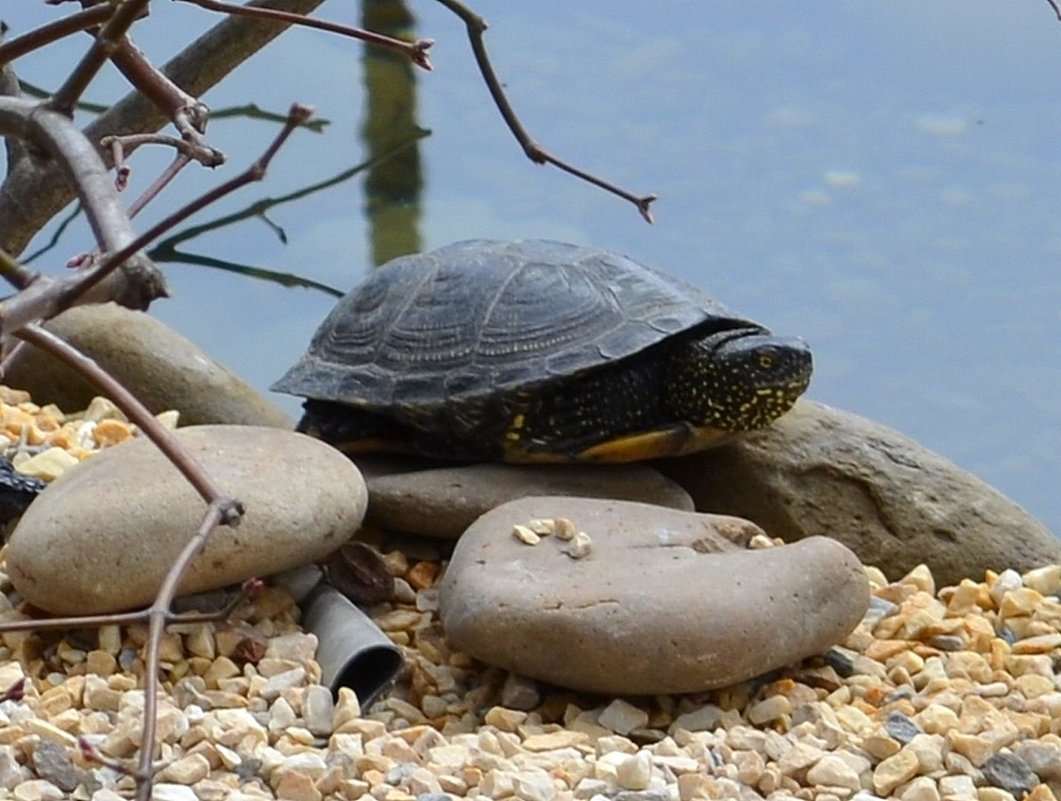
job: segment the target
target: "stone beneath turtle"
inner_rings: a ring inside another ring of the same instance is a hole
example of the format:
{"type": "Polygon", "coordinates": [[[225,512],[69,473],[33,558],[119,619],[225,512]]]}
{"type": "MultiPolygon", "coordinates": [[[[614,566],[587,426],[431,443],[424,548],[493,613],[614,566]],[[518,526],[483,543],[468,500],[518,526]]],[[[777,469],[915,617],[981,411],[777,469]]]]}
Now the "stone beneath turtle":
{"type": "Polygon", "coordinates": [[[731,312],[696,289],[620,255],[561,243],[542,241],[499,242],[476,240],[393,260],[344,297],[315,333],[307,353],[272,389],[308,398],[300,428],[348,452],[389,451],[474,461],[545,462],[580,461],[623,462],[694,452],[727,440],[733,433],[765,427],[790,408],[810,383],[812,357],[803,340],[775,335],[762,326],[731,312]]]}

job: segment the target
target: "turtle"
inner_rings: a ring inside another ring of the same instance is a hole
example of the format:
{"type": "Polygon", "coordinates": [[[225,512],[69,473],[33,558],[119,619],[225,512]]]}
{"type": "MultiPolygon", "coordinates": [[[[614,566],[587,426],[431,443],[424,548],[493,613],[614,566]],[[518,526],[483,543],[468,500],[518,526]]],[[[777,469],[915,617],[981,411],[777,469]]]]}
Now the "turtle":
{"type": "Polygon", "coordinates": [[[435,459],[524,463],[577,462],[626,462],[691,453],[726,442],[741,432],[763,428],[789,410],[808,385],[812,370],[812,354],[803,339],[775,335],[762,325],[735,314],[694,287],[619,254],[560,242],[469,240],[430,252],[399,257],[378,268],[340,300],[313,336],[306,353],[271,389],[306,398],[298,429],[353,455],[369,452],[417,454],[435,459]]]}

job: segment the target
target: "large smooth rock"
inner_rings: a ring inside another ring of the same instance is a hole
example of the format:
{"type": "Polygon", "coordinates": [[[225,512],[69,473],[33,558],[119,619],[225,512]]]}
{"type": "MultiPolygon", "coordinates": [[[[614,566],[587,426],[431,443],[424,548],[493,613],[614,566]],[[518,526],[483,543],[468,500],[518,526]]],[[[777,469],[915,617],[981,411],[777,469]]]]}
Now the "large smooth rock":
{"type": "Polygon", "coordinates": [[[801,401],[769,429],[743,436],[739,441],[701,454],[658,464],[690,492],[698,509],[741,516],[754,521],[772,535],[790,542],[814,535],[834,536],[854,551],[864,563],[878,566],[894,580],[922,562],[928,564],[937,580],[952,585],[964,578],[980,579],[986,570],[1013,568],[1021,572],[1061,560],[1061,542],[1035,518],[983,481],[893,429],[858,416],[809,401],[801,401]]]}
{"type": "Polygon", "coordinates": [[[632,500],[691,511],[694,503],[686,491],[656,470],[644,465],[514,465],[484,464],[394,472],[403,464],[392,460],[359,459],[358,463],[365,473],[370,497],[368,522],[386,529],[455,540],[482,514],[508,501],[532,495],[564,495],[632,500]]]}
{"type": "Polygon", "coordinates": [[[488,663],[574,689],[611,694],[646,694],[695,692],[740,681],[821,652],[844,638],[864,616],[870,594],[863,568],[847,548],[828,538],[812,538],[798,544],[748,551],[731,543],[757,529],[745,521],[629,502],[561,497],[534,497],[513,501],[482,516],[459,540],[440,588],[441,619],[448,638],[456,647],[488,663]],[[589,553],[578,560],[563,552],[571,546],[552,535],[531,546],[514,536],[513,527],[536,518],[566,517],[592,538],[589,553]]]}
{"type": "MultiPolygon", "coordinates": [[[[32,604],[54,614],[102,613],[143,605],[153,600],[166,571],[202,521],[206,507],[201,498],[151,443],[138,437],[93,456],[55,481],[31,504],[11,535],[7,550],[7,571],[16,589],[32,604]]],[[[238,528],[218,528],[203,552],[194,559],[181,585],[181,593],[199,592],[282,571],[327,556],[359,528],[368,498],[360,472],[343,454],[320,442],[300,434],[267,427],[201,426],[177,430],[176,435],[223,489],[244,502],[247,512],[238,528]]]]}
{"type": "MultiPolygon", "coordinates": [[[[82,350],[127,387],[154,413],[172,409],[179,409],[181,425],[211,424],[262,425],[293,430],[295,422],[268,399],[228,369],[205,354],[196,345],[147,314],[110,303],[73,307],[47,323],[46,328],[82,350]]],[[[68,411],[86,408],[99,389],[55,358],[33,347],[25,346],[5,369],[5,384],[27,390],[38,404],[54,403],[68,411]]]]}

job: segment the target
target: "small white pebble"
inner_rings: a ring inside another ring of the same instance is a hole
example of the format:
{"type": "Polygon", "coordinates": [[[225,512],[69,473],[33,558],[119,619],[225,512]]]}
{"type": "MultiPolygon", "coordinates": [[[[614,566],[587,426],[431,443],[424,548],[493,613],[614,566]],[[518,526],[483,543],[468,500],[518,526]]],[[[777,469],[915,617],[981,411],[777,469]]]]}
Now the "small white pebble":
{"type": "Polygon", "coordinates": [[[572,538],[568,546],[563,552],[573,559],[581,559],[589,555],[592,549],[592,540],[589,535],[582,531],[578,531],[572,538]]]}
{"type": "Polygon", "coordinates": [[[513,526],[513,534],[517,540],[528,545],[536,545],[540,543],[541,537],[530,528],[523,525],[517,524],[513,526]]]}
{"type": "Polygon", "coordinates": [[[554,534],[560,540],[565,541],[569,541],[575,536],[577,529],[572,521],[566,518],[556,518],[553,520],[554,528],[554,534]]]}

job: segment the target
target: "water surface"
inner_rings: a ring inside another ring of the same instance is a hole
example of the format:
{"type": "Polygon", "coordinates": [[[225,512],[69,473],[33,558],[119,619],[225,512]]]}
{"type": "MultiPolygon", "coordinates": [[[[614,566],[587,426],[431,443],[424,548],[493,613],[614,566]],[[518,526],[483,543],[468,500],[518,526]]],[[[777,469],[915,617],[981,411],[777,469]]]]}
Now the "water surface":
{"type": "MultiPolygon", "coordinates": [[[[503,126],[475,72],[461,24],[433,2],[412,4],[420,35],[436,38],[434,73],[416,75],[417,123],[433,132],[419,143],[423,185],[419,206],[395,215],[428,249],[469,237],[549,237],[614,249],[676,272],[743,313],[812,342],[818,366],[810,397],[887,423],[980,475],[1061,532],[1061,401],[1061,233],[1057,225],[1061,170],[1056,143],[1061,135],[1061,28],[1045,2],[996,3],[978,0],[870,4],[820,0],[791,3],[713,2],[501,3],[477,5],[492,24],[487,42],[513,102],[536,138],[562,156],[638,191],[659,193],[656,226],[644,225],[630,206],[559,173],[527,162],[503,126]]],[[[218,205],[217,213],[233,211],[262,194],[279,195],[327,178],[365,158],[363,63],[358,45],[313,31],[292,31],[205,98],[215,108],[249,101],[280,111],[293,99],[313,104],[331,123],[325,135],[298,134],[280,155],[266,182],[218,205]]],[[[319,292],[283,288],[201,268],[172,265],[173,297],[154,312],[264,389],[296,358],[333,301],[319,292]]],[[[286,233],[286,245],[265,222],[253,220],[186,245],[196,252],[304,275],[346,289],[365,273],[372,253],[363,184],[358,178],[268,215],[286,233]]],[[[215,21],[209,13],[179,4],[154,3],[153,16],[135,29],[139,45],[160,59],[175,52],[181,40],[215,21]]],[[[226,172],[249,163],[276,129],[266,124],[219,120],[210,128],[211,139],[232,157],[226,172]]],[[[19,63],[23,78],[53,86],[85,43],[77,42],[19,63]]],[[[1,12],[17,31],[60,12],[22,2],[1,12]]],[[[168,200],[189,198],[222,177],[204,170],[184,176],[168,200]]],[[[104,103],[117,95],[121,81],[109,73],[90,89],[89,98],[104,103]]],[[[320,9],[323,16],[356,23],[356,4],[331,0],[320,9]]],[[[146,185],[163,156],[137,159],[136,187],[146,185]]],[[[63,256],[84,246],[75,229],[60,249],[63,256]]]]}

